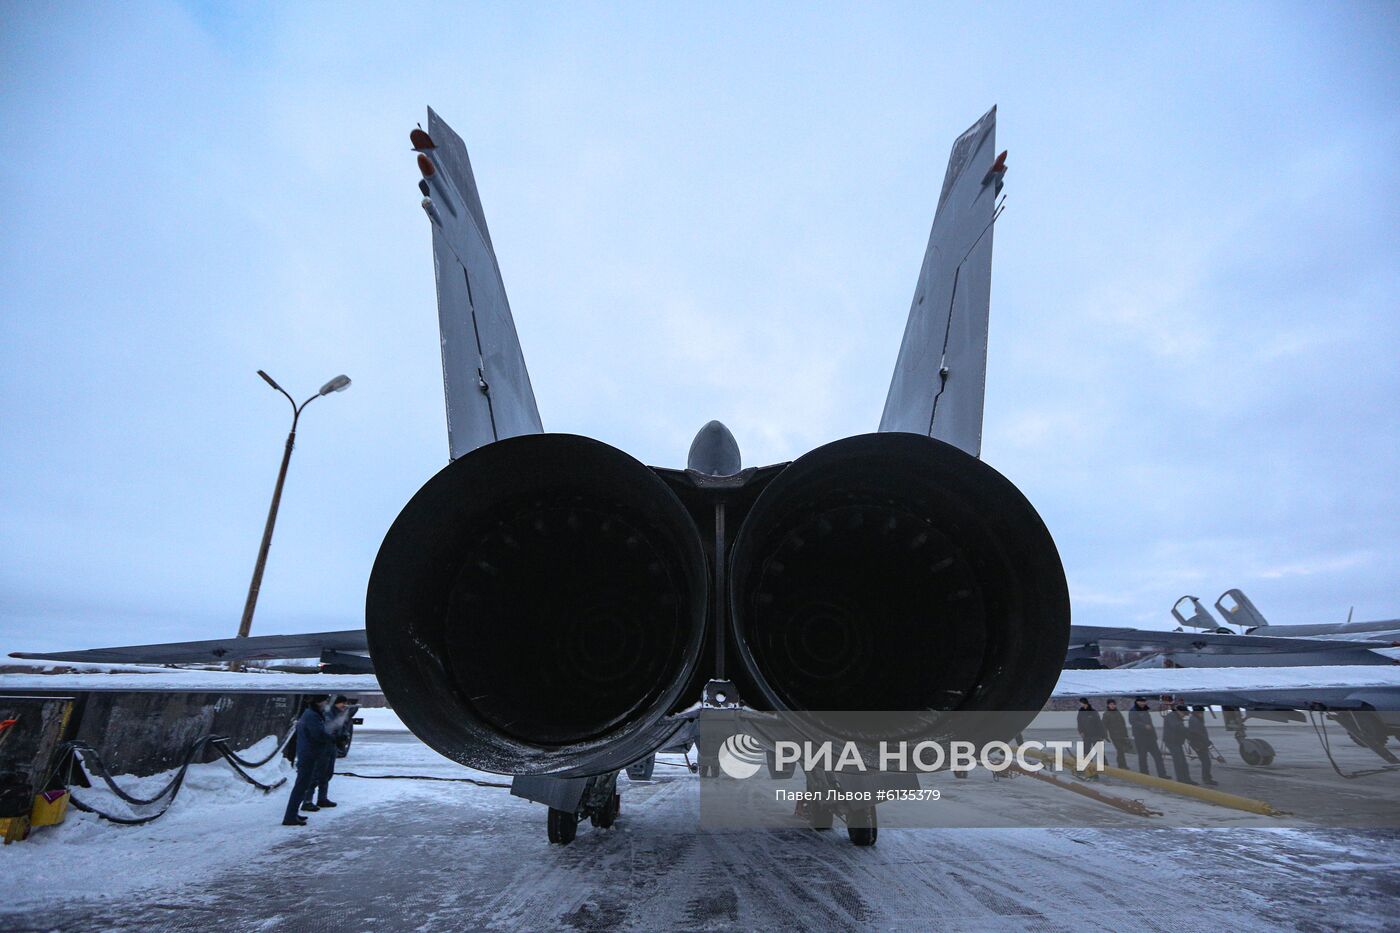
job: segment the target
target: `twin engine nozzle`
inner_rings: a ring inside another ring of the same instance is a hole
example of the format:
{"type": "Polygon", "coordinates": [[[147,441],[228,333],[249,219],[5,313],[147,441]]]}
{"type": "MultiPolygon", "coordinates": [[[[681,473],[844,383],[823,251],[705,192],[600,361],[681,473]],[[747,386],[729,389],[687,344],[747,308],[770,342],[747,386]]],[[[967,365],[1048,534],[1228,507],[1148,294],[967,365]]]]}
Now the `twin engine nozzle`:
{"type": "Polygon", "coordinates": [[[767,710],[978,711],[1040,709],[1059,675],[1068,637],[1070,601],[1054,541],[1031,505],[1009,480],[955,447],[918,434],[885,433],[852,437],[826,445],[783,467],[749,471],[722,483],[680,483],[678,471],[655,471],[616,449],[585,437],[555,434],[522,435],[478,448],[438,472],[407,504],[383,541],[369,584],[366,620],[370,651],[385,695],[410,729],[436,750],[473,768],[507,774],[588,774],[620,767],[664,746],[679,727],[670,715],[692,705],[722,656],[747,705],[767,710]]]}

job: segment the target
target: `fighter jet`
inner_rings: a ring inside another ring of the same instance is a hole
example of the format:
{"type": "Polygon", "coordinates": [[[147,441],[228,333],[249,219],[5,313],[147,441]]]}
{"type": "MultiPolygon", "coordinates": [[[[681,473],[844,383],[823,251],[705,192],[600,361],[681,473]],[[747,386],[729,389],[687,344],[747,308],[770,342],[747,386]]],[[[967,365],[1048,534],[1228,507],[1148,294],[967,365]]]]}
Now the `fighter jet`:
{"type": "MultiPolygon", "coordinates": [[[[1055,541],[1034,508],[1011,481],[980,460],[992,247],[1007,162],[995,145],[995,107],[959,136],[953,146],[884,408],[874,432],[837,440],[786,463],[746,467],[736,438],[717,420],[700,427],[683,467],[652,467],[596,439],[544,431],[466,145],[434,110],[410,136],[435,265],[450,462],[407,503],[382,543],[368,584],[365,637],[375,674],[399,717],[429,746],[473,768],[549,781],[517,781],[517,791],[574,812],[559,788],[595,799],[599,779],[685,739],[698,704],[766,710],[1039,710],[1054,688],[1068,639],[1071,604],[1055,541]]],[[[239,657],[239,645],[220,644],[224,659],[239,657]]],[[[326,649],[346,653],[340,637],[326,649]]]]}
{"type": "Polygon", "coordinates": [[[1184,595],[1170,609],[1178,631],[1073,625],[1065,665],[1067,669],[1114,668],[1111,677],[1091,679],[1083,685],[1085,696],[1118,696],[1164,692],[1191,703],[1249,710],[1248,717],[1231,717],[1231,726],[1244,761],[1258,766],[1273,763],[1273,751],[1265,741],[1248,738],[1245,718],[1279,721],[1302,720],[1302,709],[1339,724],[1355,744],[1368,748],[1391,765],[1400,762],[1385,746],[1391,736],[1400,738],[1400,679],[1392,676],[1400,653],[1400,620],[1272,626],[1244,592],[1234,587],[1219,595],[1214,604],[1222,619],[1242,630],[1237,632],[1215,618],[1196,596],[1184,595]],[[1344,673],[1346,666],[1386,667],[1369,672],[1344,673]],[[1266,669],[1266,679],[1251,678],[1243,669],[1266,669]],[[1149,669],[1169,668],[1153,681],[1149,669]],[[1231,669],[1224,677],[1212,673],[1217,669],[1231,669]]]}
{"type": "MultiPolygon", "coordinates": [[[[459,136],[430,108],[427,128],[410,132],[433,243],[451,462],[407,503],[383,542],[369,582],[366,617],[369,651],[386,695],[410,729],[439,752],[476,768],[528,777],[583,779],[614,772],[685,736],[696,703],[763,710],[1039,710],[1054,685],[1069,634],[1069,597],[1054,541],[1033,507],[1010,481],[980,460],[993,232],[1007,160],[995,150],[995,108],[955,141],[885,406],[876,432],[833,441],[789,463],[745,467],[738,440],[717,420],[700,427],[684,467],[652,467],[595,439],[543,430],[466,147],[459,136]]],[[[517,791],[561,809],[556,783],[516,780],[517,791]]]]}
{"type": "MultiPolygon", "coordinates": [[[[383,693],[407,726],[429,746],[469,767],[514,776],[514,793],[549,805],[549,839],[567,844],[582,817],[607,826],[617,815],[616,777],[622,768],[648,769],[657,751],[688,746],[700,710],[1021,711],[1000,722],[1009,738],[1054,695],[1096,695],[1094,677],[1119,696],[1152,691],[1141,678],[1189,671],[1075,671],[1067,684],[1060,672],[1071,646],[1070,599],[1055,541],[1032,505],[1011,481],[980,460],[993,234],[1001,210],[1007,153],[996,151],[994,107],[953,144],[883,411],[872,433],[837,439],[787,463],[746,467],[737,438],[717,420],[699,428],[683,466],[649,466],[597,439],[544,431],[466,146],[434,110],[410,136],[424,215],[433,243],[450,461],[409,500],[383,539],[368,583],[365,630],[36,655],[47,660],[171,662],[314,656],[347,670],[364,669],[366,650],[383,693]]],[[[1343,686],[1400,689],[1400,678],[1343,678],[1343,686]]],[[[1267,687],[1272,667],[1227,687],[1267,687]]],[[[874,843],[873,813],[866,832],[851,823],[852,842],[874,843]]]]}

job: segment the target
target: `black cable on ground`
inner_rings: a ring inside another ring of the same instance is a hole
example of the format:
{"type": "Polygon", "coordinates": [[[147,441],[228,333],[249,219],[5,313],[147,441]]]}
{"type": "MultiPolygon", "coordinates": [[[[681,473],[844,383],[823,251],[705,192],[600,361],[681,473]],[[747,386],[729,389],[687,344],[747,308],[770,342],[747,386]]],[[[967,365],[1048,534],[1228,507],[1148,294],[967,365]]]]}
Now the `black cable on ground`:
{"type": "Polygon", "coordinates": [[[83,812],[92,813],[107,821],[123,825],[140,825],[151,822],[165,814],[173,804],[194,759],[208,746],[212,746],[221,758],[227,762],[241,780],[257,788],[266,794],[286,784],[285,777],[272,784],[262,783],[244,770],[244,766],[255,768],[270,762],[291,738],[291,734],[276,746],[271,754],[256,764],[243,759],[227,747],[227,738],[211,734],[198,739],[189,747],[177,772],[155,796],[148,798],[137,797],[122,789],[116,782],[97,751],[89,744],[75,741],[67,743],[66,749],[69,754],[69,768],[75,760],[89,771],[97,774],[114,794],[133,806],[147,806],[169,797],[163,808],[157,813],[139,817],[123,817],[104,812],[80,800],[70,791],[70,800],[74,807],[83,812]]]}
{"type": "Polygon", "coordinates": [[[418,775],[389,774],[385,775],[368,775],[345,771],[337,771],[334,776],[367,779],[416,780],[442,782],[467,783],[482,787],[501,788],[509,789],[511,785],[507,783],[491,782],[468,778],[458,778],[418,775]]]}
{"type": "Polygon", "coordinates": [[[157,802],[176,791],[183,781],[187,768],[208,743],[211,737],[207,736],[192,743],[176,773],[158,793],[148,798],[141,798],[130,794],[117,785],[98,752],[89,744],[77,741],[69,742],[67,747],[91,773],[97,774],[115,795],[128,803],[137,806],[146,806],[157,802]],[[90,755],[95,765],[88,762],[90,755]]]}
{"type": "Polygon", "coordinates": [[[81,811],[94,814],[100,818],[116,824],[127,825],[140,825],[154,821],[165,814],[173,803],[174,797],[158,812],[148,816],[136,818],[130,818],[111,815],[86,804],[70,792],[70,801],[75,808],[81,811]]]}
{"type": "Polygon", "coordinates": [[[225,738],[218,741],[225,743],[226,754],[233,761],[247,768],[258,768],[268,763],[286,748],[295,735],[296,721],[294,720],[286,735],[272,750],[265,758],[255,762],[245,760],[232,750],[227,748],[225,738]]]}
{"type": "Polygon", "coordinates": [[[219,739],[211,743],[237,774],[247,783],[267,793],[286,783],[286,778],[279,779],[275,784],[264,784],[245,771],[237,757],[227,747],[224,739],[219,739]]]}

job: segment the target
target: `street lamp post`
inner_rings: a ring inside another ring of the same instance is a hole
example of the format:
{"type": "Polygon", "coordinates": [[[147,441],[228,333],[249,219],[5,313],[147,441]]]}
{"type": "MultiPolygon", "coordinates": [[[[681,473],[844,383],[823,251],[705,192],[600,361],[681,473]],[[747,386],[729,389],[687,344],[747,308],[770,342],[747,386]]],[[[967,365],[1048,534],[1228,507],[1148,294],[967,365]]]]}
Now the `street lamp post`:
{"type": "MultiPolygon", "coordinates": [[[[292,407],[293,415],[291,426],[286,442],[259,550],[238,632],[238,637],[248,637],[269,550],[290,459],[294,447],[297,425],[301,412],[311,401],[334,392],[341,392],[350,385],[351,380],[342,373],[323,385],[318,392],[298,405],[290,395],[264,371],[259,370],[258,375],[272,387],[287,398],[292,407]]],[[[240,666],[236,660],[229,664],[229,669],[236,670],[240,666]]]]}

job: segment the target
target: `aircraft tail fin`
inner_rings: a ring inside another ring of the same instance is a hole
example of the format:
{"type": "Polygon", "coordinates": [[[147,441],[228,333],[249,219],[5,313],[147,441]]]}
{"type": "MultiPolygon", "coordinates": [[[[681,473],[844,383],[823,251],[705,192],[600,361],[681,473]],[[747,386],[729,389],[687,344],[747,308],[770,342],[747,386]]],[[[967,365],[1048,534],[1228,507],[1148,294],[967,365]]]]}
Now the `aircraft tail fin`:
{"type": "Polygon", "coordinates": [[[429,107],[427,132],[417,128],[410,134],[422,176],[423,208],[431,220],[450,453],[453,460],[476,448],[506,437],[543,432],[540,418],[465,144],[452,128],[429,107]]]}
{"type": "Polygon", "coordinates": [[[1198,597],[1187,595],[1179,598],[1170,611],[1172,615],[1180,626],[1210,631],[1219,629],[1220,625],[1217,621],[1201,603],[1198,597]],[[1184,604],[1188,604],[1189,616],[1183,615],[1181,609],[1184,604]]]}
{"type": "Polygon", "coordinates": [[[922,433],[950,443],[977,457],[980,453],[985,383],[992,249],[992,227],[998,213],[1006,153],[995,154],[995,106],[954,142],[879,431],[922,433]]]}
{"type": "Polygon", "coordinates": [[[1251,629],[1268,626],[1267,620],[1246,595],[1239,588],[1231,588],[1221,594],[1214,604],[1216,609],[1229,624],[1251,629]]]}

